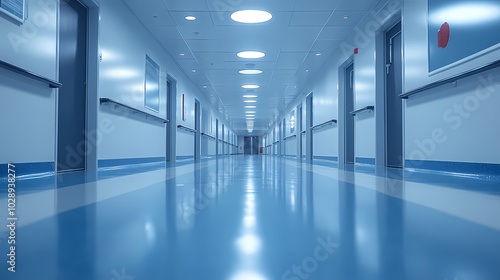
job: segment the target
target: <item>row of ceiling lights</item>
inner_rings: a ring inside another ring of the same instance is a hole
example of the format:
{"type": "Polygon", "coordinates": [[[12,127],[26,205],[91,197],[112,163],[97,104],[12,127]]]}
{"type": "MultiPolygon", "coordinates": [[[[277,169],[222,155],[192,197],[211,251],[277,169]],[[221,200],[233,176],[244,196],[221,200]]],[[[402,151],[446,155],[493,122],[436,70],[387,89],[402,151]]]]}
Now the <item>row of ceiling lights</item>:
{"type": "MultiPolygon", "coordinates": [[[[244,10],[242,11],[238,11],[231,14],[231,19],[237,22],[250,24],[261,23],[266,22],[272,19],[272,14],[268,12],[264,11],[254,10],[244,10]]],[[[244,51],[237,53],[238,57],[246,59],[257,59],[265,57],[265,53],[257,51],[244,51]]],[[[246,111],[247,129],[249,133],[252,133],[254,128],[254,122],[256,111],[246,111]]],[[[247,75],[256,75],[264,73],[262,70],[254,69],[246,69],[238,71],[240,74],[247,75]]],[[[257,98],[257,95],[243,95],[244,103],[257,103],[257,99],[250,99],[253,98],[257,98]]],[[[247,84],[242,86],[242,88],[247,89],[257,89],[261,87],[258,85],[251,85],[247,84]]],[[[194,15],[188,15],[184,18],[189,21],[193,21],[197,19],[194,15]]],[[[258,107],[254,105],[247,105],[244,109],[255,109],[258,107]]],[[[179,55],[183,56],[186,54],[181,54],[179,55]]],[[[204,88],[208,88],[205,85],[204,88]]]]}

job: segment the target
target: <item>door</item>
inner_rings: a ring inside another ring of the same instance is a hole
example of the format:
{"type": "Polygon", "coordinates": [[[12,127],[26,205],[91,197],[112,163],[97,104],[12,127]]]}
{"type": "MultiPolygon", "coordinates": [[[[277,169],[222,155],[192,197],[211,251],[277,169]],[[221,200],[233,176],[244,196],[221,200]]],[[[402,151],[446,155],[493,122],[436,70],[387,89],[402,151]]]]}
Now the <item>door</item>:
{"type": "Polygon", "coordinates": [[[197,160],[201,159],[201,112],[200,104],[199,100],[195,99],[195,131],[196,129],[195,138],[195,150],[194,148],[195,154],[195,160],[197,160]]]}
{"type": "Polygon", "coordinates": [[[352,164],[355,162],[355,116],[351,116],[350,112],[354,111],[354,64],[350,64],[345,70],[345,162],[352,164]]]}
{"type": "Polygon", "coordinates": [[[175,161],[175,133],[176,129],[175,124],[175,110],[176,105],[174,101],[175,93],[175,89],[173,83],[170,79],[167,79],[167,91],[166,112],[168,123],[167,121],[166,150],[166,161],[175,161]]]}
{"type": "Polygon", "coordinates": [[[312,128],[313,124],[313,92],[306,97],[306,153],[306,160],[307,162],[311,162],[313,158],[313,132],[312,128]]]}
{"type": "Polygon", "coordinates": [[[399,23],[386,32],[386,40],[385,44],[386,52],[386,137],[387,167],[402,168],[403,166],[403,142],[402,101],[398,95],[402,93],[402,52],[401,29],[401,23],[399,23]]]}
{"type": "Polygon", "coordinates": [[[221,150],[221,154],[224,155],[225,155],[225,142],[224,144],[225,137],[224,139],[225,135],[225,128],[224,124],[222,124],[221,141],[220,140],[221,150]]]}
{"type": "Polygon", "coordinates": [[[282,124],[281,134],[282,152],[282,156],[287,156],[287,152],[286,147],[287,144],[285,140],[286,134],[286,119],[283,119],[282,124]]]}
{"type": "Polygon", "coordinates": [[[298,160],[302,159],[303,150],[302,147],[302,140],[303,142],[302,136],[303,138],[301,131],[303,130],[302,121],[302,105],[298,105],[300,106],[297,106],[297,116],[296,123],[297,129],[296,127],[297,143],[297,158],[298,160]]]}
{"type": "Polygon", "coordinates": [[[220,152],[219,143],[220,143],[219,138],[219,123],[217,118],[216,120],[216,124],[215,128],[216,134],[215,136],[216,138],[215,142],[216,140],[215,146],[216,144],[216,156],[219,156],[220,152]]]}
{"type": "Polygon", "coordinates": [[[59,59],[59,79],[63,86],[59,91],[58,98],[58,145],[57,168],[58,172],[84,170],[86,163],[86,117],[87,65],[86,61],[87,43],[87,8],[79,2],[75,0],[62,1],[60,5],[60,24],[59,59]]]}

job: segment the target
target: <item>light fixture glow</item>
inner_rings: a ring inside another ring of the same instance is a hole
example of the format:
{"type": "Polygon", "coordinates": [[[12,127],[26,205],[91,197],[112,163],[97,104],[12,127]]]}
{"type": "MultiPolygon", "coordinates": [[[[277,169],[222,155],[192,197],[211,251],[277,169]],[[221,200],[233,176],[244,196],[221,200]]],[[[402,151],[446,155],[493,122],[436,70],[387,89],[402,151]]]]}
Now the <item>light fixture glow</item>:
{"type": "Polygon", "coordinates": [[[186,16],[185,19],[189,21],[193,21],[197,19],[195,16],[186,16]]]}
{"type": "Polygon", "coordinates": [[[258,101],[256,100],[246,100],[243,102],[248,103],[255,103],[258,101]]]}
{"type": "Polygon", "coordinates": [[[255,111],[247,111],[244,113],[249,114],[254,114],[257,112],[255,111]]]}
{"type": "Polygon", "coordinates": [[[316,56],[321,56],[323,54],[319,53],[316,53],[316,56]]]}
{"type": "Polygon", "coordinates": [[[269,12],[257,10],[244,10],[235,12],[231,15],[231,19],[237,22],[246,23],[261,23],[266,22],[272,19],[273,16],[269,12]]]}
{"type": "Polygon", "coordinates": [[[243,58],[255,59],[265,57],[265,53],[256,51],[243,51],[238,53],[237,56],[243,58]]]}
{"type": "Polygon", "coordinates": [[[251,115],[246,115],[246,117],[255,117],[255,115],[253,114],[251,115]]]}
{"type": "Polygon", "coordinates": [[[342,18],[346,20],[349,19],[349,15],[348,17],[347,15],[342,18]]]}
{"type": "Polygon", "coordinates": [[[256,118],[245,118],[248,120],[254,120],[256,118]]]}
{"type": "Polygon", "coordinates": [[[184,53],[182,53],[178,55],[182,56],[186,56],[185,55],[184,53]]]}
{"type": "Polygon", "coordinates": [[[240,70],[239,73],[241,74],[248,75],[252,75],[261,74],[264,72],[261,70],[240,70]]]}
{"type": "Polygon", "coordinates": [[[258,106],[245,106],[245,108],[252,109],[256,108],[258,106]]]}
{"type": "Polygon", "coordinates": [[[256,98],[259,96],[255,95],[243,95],[243,98],[256,98]]]}
{"type": "Polygon", "coordinates": [[[242,88],[249,89],[257,89],[261,87],[258,85],[242,85],[242,88]]]}
{"type": "Polygon", "coordinates": [[[445,6],[445,7],[429,14],[429,20],[436,24],[440,24],[447,22],[451,25],[467,25],[482,24],[485,22],[498,20],[500,16],[500,5],[489,3],[478,3],[474,2],[461,3],[459,4],[445,6]]]}

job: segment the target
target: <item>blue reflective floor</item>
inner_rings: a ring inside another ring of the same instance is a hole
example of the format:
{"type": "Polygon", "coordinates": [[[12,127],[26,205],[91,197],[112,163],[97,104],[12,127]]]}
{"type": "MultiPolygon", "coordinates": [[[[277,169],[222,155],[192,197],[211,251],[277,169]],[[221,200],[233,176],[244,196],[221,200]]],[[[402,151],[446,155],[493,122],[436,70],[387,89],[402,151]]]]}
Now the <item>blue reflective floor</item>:
{"type": "MultiPolygon", "coordinates": [[[[16,273],[7,272],[7,227],[0,227],[0,279],[93,279],[106,280],[197,279],[222,280],[377,279],[500,280],[500,181],[495,178],[482,179],[393,170],[378,170],[368,166],[351,166],[344,170],[338,169],[335,164],[307,164],[272,156],[231,156],[199,163],[165,167],[159,165],[102,171],[95,180],[82,173],[73,173],[18,182],[18,223],[16,239],[16,273]]],[[[0,201],[0,219],[6,223],[6,188],[2,187],[0,201]]]]}

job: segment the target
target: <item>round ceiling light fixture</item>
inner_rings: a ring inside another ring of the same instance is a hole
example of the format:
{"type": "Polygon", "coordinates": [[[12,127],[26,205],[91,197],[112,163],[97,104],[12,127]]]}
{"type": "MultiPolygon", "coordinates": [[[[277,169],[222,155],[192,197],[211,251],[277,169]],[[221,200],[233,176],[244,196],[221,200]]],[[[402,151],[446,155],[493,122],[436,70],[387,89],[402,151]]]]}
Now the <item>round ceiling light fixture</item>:
{"type": "Polygon", "coordinates": [[[243,58],[255,59],[265,57],[265,53],[257,51],[242,51],[244,52],[239,52],[237,55],[238,57],[243,58]]]}
{"type": "Polygon", "coordinates": [[[244,23],[252,23],[250,24],[261,23],[266,22],[272,19],[272,14],[266,11],[256,10],[241,10],[243,11],[238,11],[231,14],[231,19],[237,22],[244,23]]]}
{"type": "Polygon", "coordinates": [[[195,16],[186,16],[185,19],[189,21],[193,21],[197,19],[195,16]]]}

